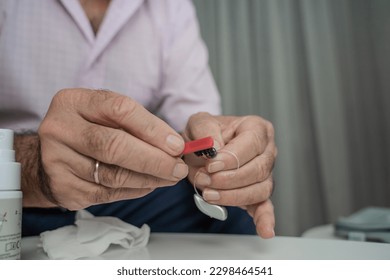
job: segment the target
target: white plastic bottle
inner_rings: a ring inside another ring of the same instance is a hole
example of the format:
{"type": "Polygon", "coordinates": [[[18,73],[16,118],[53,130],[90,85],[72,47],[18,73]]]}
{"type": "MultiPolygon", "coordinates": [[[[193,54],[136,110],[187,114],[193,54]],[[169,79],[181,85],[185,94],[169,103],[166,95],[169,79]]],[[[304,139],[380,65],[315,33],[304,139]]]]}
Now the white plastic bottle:
{"type": "Polygon", "coordinates": [[[21,173],[21,167],[20,163],[15,162],[15,151],[13,150],[14,132],[8,129],[0,129],[0,259],[20,259],[21,247],[21,233],[22,211],[21,173]]]}

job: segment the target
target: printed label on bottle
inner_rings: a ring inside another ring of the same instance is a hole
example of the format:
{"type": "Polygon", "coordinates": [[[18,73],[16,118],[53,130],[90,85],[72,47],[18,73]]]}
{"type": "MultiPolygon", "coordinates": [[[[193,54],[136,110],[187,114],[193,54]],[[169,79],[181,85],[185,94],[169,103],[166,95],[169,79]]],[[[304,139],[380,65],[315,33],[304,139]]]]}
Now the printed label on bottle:
{"type": "Polygon", "coordinates": [[[21,245],[21,233],[22,211],[22,204],[21,199],[0,199],[0,259],[20,259],[21,245]]]}

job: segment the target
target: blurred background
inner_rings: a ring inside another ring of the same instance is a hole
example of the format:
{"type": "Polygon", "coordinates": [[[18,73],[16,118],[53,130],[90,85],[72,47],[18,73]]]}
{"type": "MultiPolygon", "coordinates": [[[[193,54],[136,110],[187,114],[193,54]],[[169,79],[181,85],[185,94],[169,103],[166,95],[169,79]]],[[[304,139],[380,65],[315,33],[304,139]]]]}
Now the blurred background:
{"type": "Polygon", "coordinates": [[[209,50],[211,68],[222,97],[224,114],[244,115],[253,114],[260,115],[273,122],[276,132],[276,140],[279,152],[275,168],[276,189],[273,198],[277,219],[276,231],[278,235],[299,235],[313,226],[335,222],[338,217],[348,215],[367,206],[379,206],[390,207],[390,1],[384,0],[193,0],[198,14],[202,35],[209,50]]]}

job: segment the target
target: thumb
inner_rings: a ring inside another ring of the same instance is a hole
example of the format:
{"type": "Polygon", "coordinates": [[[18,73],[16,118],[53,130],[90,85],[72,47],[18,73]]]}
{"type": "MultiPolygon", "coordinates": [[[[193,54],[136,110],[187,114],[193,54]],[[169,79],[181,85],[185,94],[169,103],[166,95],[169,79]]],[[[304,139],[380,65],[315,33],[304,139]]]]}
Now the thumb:
{"type": "Polygon", "coordinates": [[[218,121],[216,117],[209,114],[210,113],[205,113],[201,112],[203,113],[198,113],[191,116],[188,122],[183,136],[186,141],[190,141],[206,137],[212,137],[214,140],[214,148],[217,150],[221,149],[224,145],[222,134],[222,124],[218,121]]]}

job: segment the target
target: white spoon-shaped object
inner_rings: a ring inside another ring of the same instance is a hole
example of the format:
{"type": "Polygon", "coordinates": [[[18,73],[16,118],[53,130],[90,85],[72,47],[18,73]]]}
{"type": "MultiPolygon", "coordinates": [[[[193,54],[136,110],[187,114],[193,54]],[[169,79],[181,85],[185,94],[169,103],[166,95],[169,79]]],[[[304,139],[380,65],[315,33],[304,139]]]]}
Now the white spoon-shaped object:
{"type": "Polygon", "coordinates": [[[217,205],[213,205],[206,202],[198,193],[194,194],[194,200],[197,207],[201,212],[213,218],[223,221],[227,219],[228,215],[226,208],[222,206],[217,205]]]}

